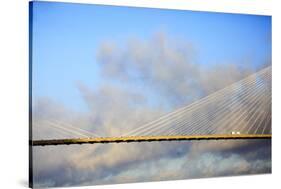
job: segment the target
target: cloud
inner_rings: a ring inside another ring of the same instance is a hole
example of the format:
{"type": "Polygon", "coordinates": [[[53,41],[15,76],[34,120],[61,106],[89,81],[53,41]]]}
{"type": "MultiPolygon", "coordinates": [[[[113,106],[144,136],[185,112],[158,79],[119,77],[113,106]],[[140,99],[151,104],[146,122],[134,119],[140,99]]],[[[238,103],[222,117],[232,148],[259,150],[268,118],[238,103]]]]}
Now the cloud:
{"type": "MultiPolygon", "coordinates": [[[[194,153],[189,148],[194,144],[191,142],[161,142],[159,143],[150,143],[94,145],[73,146],[59,147],[43,147],[36,152],[35,160],[38,164],[35,167],[35,176],[38,186],[43,186],[44,184],[53,182],[54,186],[80,185],[97,184],[106,184],[130,182],[139,182],[178,179],[223,176],[246,174],[271,173],[271,148],[269,148],[269,144],[250,146],[243,145],[234,149],[218,150],[214,151],[208,150],[194,153]],[[238,153],[241,149],[244,153],[238,153]],[[41,158],[37,156],[42,153],[41,158]],[[265,153],[265,156],[259,153],[265,153]]],[[[208,143],[200,141],[201,145],[208,143]]],[[[222,141],[215,144],[220,145],[222,141]]]]}
{"type": "Polygon", "coordinates": [[[241,79],[248,75],[254,71],[249,62],[241,64],[234,63],[220,64],[211,67],[198,63],[196,57],[197,54],[193,44],[184,40],[178,41],[172,39],[162,32],[158,32],[150,40],[130,39],[120,46],[112,41],[108,41],[101,44],[97,52],[97,59],[100,64],[103,75],[106,78],[117,80],[127,84],[146,86],[146,90],[148,90],[152,93],[157,93],[160,98],[167,104],[175,106],[181,106],[192,101],[224,87],[241,79]]]}
{"type": "MultiPolygon", "coordinates": [[[[249,64],[218,64],[214,66],[207,66],[197,62],[197,54],[193,44],[184,40],[176,40],[169,37],[164,33],[157,33],[149,40],[131,39],[121,45],[111,41],[101,43],[97,51],[97,58],[104,81],[98,86],[87,86],[80,82],[76,86],[88,108],[89,112],[78,112],[71,110],[66,106],[47,97],[35,98],[33,109],[33,123],[34,139],[59,138],[57,129],[50,129],[50,123],[72,125],[103,136],[118,136],[162,115],[169,111],[194,101],[245,77],[254,71],[249,64]]],[[[239,141],[227,142],[223,141],[193,142],[164,142],[144,143],[77,145],[69,146],[33,147],[34,173],[34,186],[63,186],[97,184],[105,184],[191,178],[259,173],[271,173],[271,143],[255,141],[239,141]]]]}

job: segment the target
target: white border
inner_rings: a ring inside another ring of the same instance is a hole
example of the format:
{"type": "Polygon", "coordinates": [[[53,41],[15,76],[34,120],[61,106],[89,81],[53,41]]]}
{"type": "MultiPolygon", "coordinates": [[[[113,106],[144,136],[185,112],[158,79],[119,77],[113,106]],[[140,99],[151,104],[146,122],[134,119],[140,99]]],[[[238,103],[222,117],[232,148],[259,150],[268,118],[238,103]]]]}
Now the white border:
{"type": "Polygon", "coordinates": [[[58,2],[85,3],[95,4],[127,6],[138,7],[162,8],[171,9],[189,10],[206,11],[224,12],[237,13],[245,13],[267,15],[271,15],[271,9],[272,9],[271,5],[273,0],[45,0],[47,1],[58,2]]]}
{"type": "MultiPolygon", "coordinates": [[[[1,47],[0,56],[0,90],[0,109],[1,113],[0,122],[1,131],[0,166],[0,184],[1,188],[27,188],[28,168],[28,89],[28,0],[2,0],[0,3],[0,43],[1,47]]],[[[72,2],[117,5],[144,7],[165,8],[208,11],[239,13],[273,15],[273,175],[268,175],[248,176],[189,180],[131,184],[113,185],[86,187],[80,187],[81,189],[86,188],[138,188],[194,188],[198,189],[203,188],[214,188],[218,189],[223,188],[253,188],[257,189],[262,188],[280,188],[280,162],[281,158],[280,153],[280,129],[281,123],[279,114],[281,105],[279,98],[281,97],[280,86],[281,80],[280,57],[281,47],[280,36],[281,32],[280,25],[280,8],[278,0],[176,0],[64,0],[64,2],[72,2]]]]}

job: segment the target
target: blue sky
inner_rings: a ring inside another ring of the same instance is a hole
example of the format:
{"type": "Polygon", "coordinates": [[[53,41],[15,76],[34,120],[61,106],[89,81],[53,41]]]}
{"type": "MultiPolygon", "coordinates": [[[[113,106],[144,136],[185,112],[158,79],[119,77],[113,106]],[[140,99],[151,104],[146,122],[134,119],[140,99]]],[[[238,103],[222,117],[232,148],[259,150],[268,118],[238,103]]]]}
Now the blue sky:
{"type": "Polygon", "coordinates": [[[96,52],[100,43],[107,40],[114,40],[121,44],[129,37],[137,37],[143,39],[147,39],[156,32],[161,31],[165,31],[169,36],[183,38],[192,43],[196,48],[198,56],[197,60],[198,64],[209,66],[222,62],[240,62],[246,59],[253,61],[253,66],[257,67],[262,64],[271,57],[271,17],[265,16],[246,15],[200,12],[173,10],[138,8],[92,5],[72,4],[39,2],[34,2],[33,7],[33,93],[35,98],[45,96],[49,97],[64,104],[69,107],[76,110],[84,111],[86,107],[77,88],[77,83],[81,82],[93,88],[98,87],[102,80],[96,58],[96,52]]]}

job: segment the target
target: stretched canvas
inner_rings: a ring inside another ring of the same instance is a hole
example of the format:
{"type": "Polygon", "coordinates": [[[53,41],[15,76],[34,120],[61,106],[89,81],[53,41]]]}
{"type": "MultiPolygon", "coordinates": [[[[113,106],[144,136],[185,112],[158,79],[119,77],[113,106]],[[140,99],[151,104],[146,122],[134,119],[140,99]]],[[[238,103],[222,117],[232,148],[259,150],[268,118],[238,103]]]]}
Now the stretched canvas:
{"type": "Polygon", "coordinates": [[[30,187],[58,187],[125,183],[185,179],[271,173],[271,16],[243,14],[237,14],[149,8],[35,1],[29,5],[30,27],[30,139],[29,143],[30,155],[30,187]]]}

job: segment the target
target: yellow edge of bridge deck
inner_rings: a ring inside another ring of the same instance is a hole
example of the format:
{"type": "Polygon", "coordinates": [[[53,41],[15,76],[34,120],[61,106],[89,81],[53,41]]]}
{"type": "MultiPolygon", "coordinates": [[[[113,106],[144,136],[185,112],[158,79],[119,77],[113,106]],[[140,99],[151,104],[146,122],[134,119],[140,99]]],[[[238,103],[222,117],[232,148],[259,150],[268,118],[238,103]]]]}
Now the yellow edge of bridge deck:
{"type": "Polygon", "coordinates": [[[191,140],[216,140],[237,139],[271,139],[273,135],[269,134],[219,134],[221,135],[215,134],[217,135],[189,135],[181,136],[183,135],[173,136],[140,136],[118,137],[107,137],[85,138],[63,139],[40,140],[36,140],[30,141],[30,145],[35,146],[57,145],[83,144],[104,143],[119,143],[138,142],[142,142],[163,141],[170,141],[191,140]]]}

